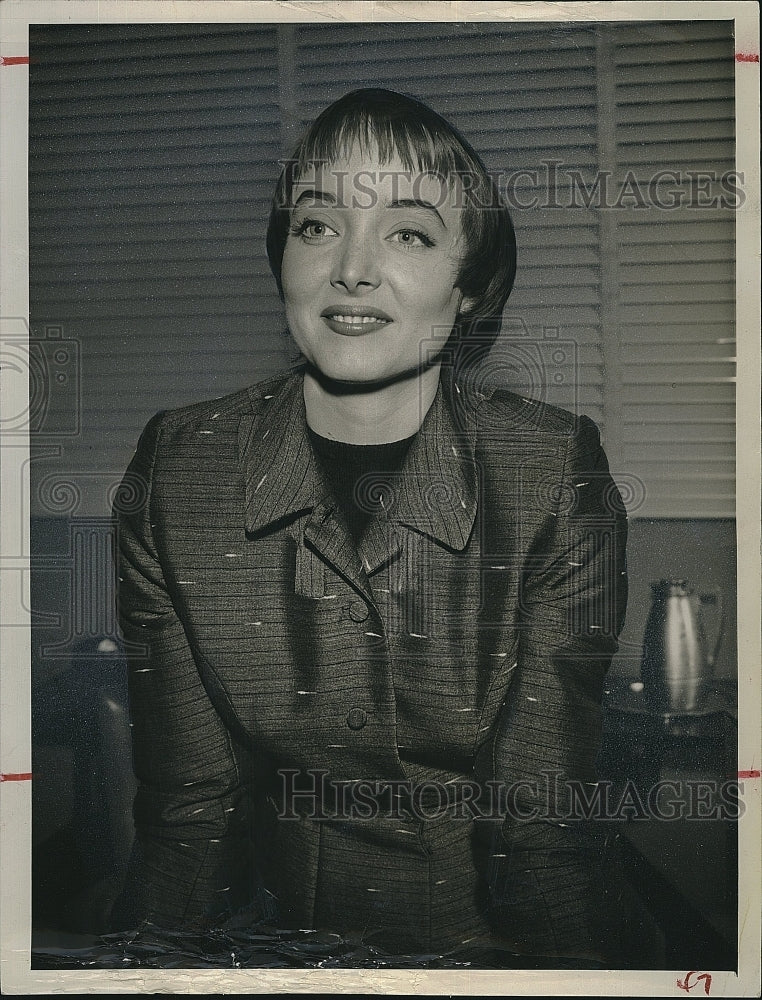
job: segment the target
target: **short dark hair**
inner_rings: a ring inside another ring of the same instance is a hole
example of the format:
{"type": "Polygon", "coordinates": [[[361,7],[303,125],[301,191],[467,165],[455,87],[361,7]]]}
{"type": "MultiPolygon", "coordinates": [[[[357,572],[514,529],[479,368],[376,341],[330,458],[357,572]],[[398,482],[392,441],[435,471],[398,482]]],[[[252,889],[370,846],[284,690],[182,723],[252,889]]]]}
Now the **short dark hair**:
{"type": "Polygon", "coordinates": [[[330,105],[316,118],[284,166],[276,186],[267,232],[267,255],[282,299],[281,266],[289,230],[293,188],[302,175],[317,164],[329,162],[349,153],[355,142],[363,149],[376,146],[383,163],[397,154],[407,169],[432,172],[448,180],[458,176],[464,196],[462,226],[466,249],[455,284],[474,305],[456,318],[452,341],[457,348],[473,346],[479,356],[492,345],[500,330],[503,308],[513,286],[516,269],[516,243],[512,220],[495,183],[477,153],[455,127],[418,99],[383,88],[354,89],[330,105]]]}

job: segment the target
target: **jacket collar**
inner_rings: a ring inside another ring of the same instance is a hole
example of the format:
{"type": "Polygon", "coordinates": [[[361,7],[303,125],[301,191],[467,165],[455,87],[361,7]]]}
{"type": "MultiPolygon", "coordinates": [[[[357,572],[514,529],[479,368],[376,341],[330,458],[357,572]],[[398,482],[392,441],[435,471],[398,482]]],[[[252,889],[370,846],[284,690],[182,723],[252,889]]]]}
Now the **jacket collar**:
{"type": "MultiPolygon", "coordinates": [[[[330,488],[308,439],[302,376],[295,375],[283,381],[267,383],[249,390],[256,412],[241,417],[238,436],[239,455],[245,483],[245,524],[248,532],[255,533],[308,512],[318,511],[321,525],[333,507],[330,488]]],[[[475,418],[464,404],[465,396],[448,371],[444,368],[437,394],[407,454],[401,472],[400,485],[386,511],[386,519],[428,535],[452,550],[463,550],[474,526],[477,503],[476,467],[474,462],[475,418]]],[[[367,552],[366,568],[382,559],[380,551],[367,552]]],[[[377,532],[370,532],[371,549],[378,548],[372,541],[377,532]]]]}
{"type": "Polygon", "coordinates": [[[245,482],[245,524],[247,532],[256,533],[278,522],[291,519],[317,506],[330,497],[330,489],[309,442],[301,377],[293,376],[283,381],[266,383],[249,389],[256,413],[241,416],[238,433],[239,459],[245,482]]]}

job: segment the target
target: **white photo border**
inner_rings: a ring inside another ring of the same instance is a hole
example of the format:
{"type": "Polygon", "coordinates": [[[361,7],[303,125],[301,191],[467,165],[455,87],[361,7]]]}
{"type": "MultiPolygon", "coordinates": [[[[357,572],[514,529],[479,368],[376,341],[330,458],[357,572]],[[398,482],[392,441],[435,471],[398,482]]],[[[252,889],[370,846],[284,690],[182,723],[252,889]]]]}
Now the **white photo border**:
{"type": "MultiPolygon", "coordinates": [[[[739,973],[710,970],[713,994],[732,997],[759,996],[760,972],[760,661],[760,323],[759,8],[754,0],[613,3],[393,2],[343,0],[284,3],[270,0],[82,0],[4,0],[0,5],[0,247],[0,336],[16,336],[29,316],[27,173],[28,115],[28,25],[70,23],[345,21],[531,21],[542,22],[734,20],[736,44],[736,169],[743,174],[747,198],[737,212],[736,300],[738,341],[737,456],[739,771],[758,775],[743,781],[744,814],[739,823],[739,973]]],[[[432,995],[679,996],[678,980],[687,970],[637,971],[233,970],[31,970],[31,774],[30,693],[28,441],[16,437],[0,441],[0,770],[7,780],[0,781],[0,984],[7,995],[65,993],[426,993],[432,995]]],[[[0,373],[0,421],[27,406],[27,376],[4,366],[0,373]]]]}

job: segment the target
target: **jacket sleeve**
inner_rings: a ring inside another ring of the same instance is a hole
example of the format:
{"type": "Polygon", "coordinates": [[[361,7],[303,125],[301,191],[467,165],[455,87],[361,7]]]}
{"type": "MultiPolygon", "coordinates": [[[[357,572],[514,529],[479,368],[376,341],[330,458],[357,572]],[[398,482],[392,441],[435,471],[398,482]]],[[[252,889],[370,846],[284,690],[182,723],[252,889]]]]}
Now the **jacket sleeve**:
{"type": "Polygon", "coordinates": [[[134,769],[139,783],[134,805],[135,841],[124,888],[112,911],[111,926],[115,932],[134,928],[145,920],[170,929],[205,926],[220,920],[240,905],[239,895],[247,886],[248,874],[238,862],[250,855],[242,846],[246,826],[241,762],[230,736],[206,692],[165,580],[159,541],[164,512],[158,509],[154,493],[154,469],[162,431],[161,413],[146,426],[116,502],[119,619],[127,652],[134,769]]]}
{"type": "MultiPolygon", "coordinates": [[[[554,509],[547,510],[523,569],[520,600],[519,641],[516,672],[488,751],[491,759],[481,761],[482,778],[489,777],[511,792],[504,805],[504,818],[493,826],[487,869],[494,925],[507,946],[520,953],[611,963],[616,953],[607,924],[608,894],[604,871],[606,839],[600,832],[603,825],[587,817],[584,802],[596,801],[596,761],[601,737],[603,684],[624,620],[627,596],[625,556],[627,525],[623,502],[610,475],[596,425],[583,416],[570,436],[560,479],[545,493],[554,497],[554,509]]],[[[519,516],[531,519],[534,511],[519,509],[519,516]]],[[[521,498],[520,502],[535,505],[536,498],[521,498]]]]}

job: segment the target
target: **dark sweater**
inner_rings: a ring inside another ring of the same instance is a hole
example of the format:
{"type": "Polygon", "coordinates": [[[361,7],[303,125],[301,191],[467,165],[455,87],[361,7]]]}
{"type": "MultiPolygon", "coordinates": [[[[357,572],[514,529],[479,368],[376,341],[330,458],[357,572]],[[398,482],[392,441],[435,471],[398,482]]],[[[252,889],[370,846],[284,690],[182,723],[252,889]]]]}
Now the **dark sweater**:
{"type": "Polygon", "coordinates": [[[313,449],[327,476],[339,507],[343,513],[355,543],[359,540],[370,518],[382,510],[384,495],[393,493],[395,477],[415,436],[388,443],[361,445],[325,438],[308,427],[309,438],[313,449]]]}

